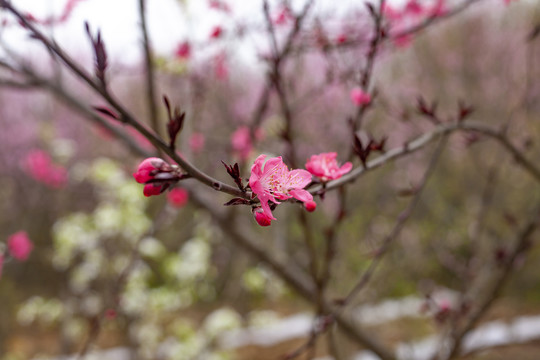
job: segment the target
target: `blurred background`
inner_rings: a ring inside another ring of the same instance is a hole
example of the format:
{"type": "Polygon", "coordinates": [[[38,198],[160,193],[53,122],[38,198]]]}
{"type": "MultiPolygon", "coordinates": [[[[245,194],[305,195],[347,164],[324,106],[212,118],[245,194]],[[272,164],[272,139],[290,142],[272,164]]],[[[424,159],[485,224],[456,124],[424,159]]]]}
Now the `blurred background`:
{"type": "MultiPolygon", "coordinates": [[[[35,247],[25,262],[6,256],[0,279],[0,359],[7,360],[46,358],[97,349],[116,349],[98,358],[177,359],[279,359],[302,344],[310,333],[312,308],[269,269],[234,244],[205,211],[190,202],[190,193],[180,185],[173,195],[145,198],[132,175],[141,159],[104,128],[86,120],[89,114],[42,85],[29,83],[6,67],[0,67],[0,250],[7,254],[7,238],[18,231],[25,231],[35,247]],[[261,335],[248,339],[240,329],[271,329],[283,338],[261,335]]],[[[473,132],[452,135],[412,216],[366,290],[359,297],[353,308],[393,301],[368,327],[390,346],[419,341],[444,329],[444,309],[497,254],[503,254],[540,199],[539,184],[497,143],[473,132]],[[387,320],[384,314],[403,313],[387,320]]],[[[433,129],[435,125],[418,114],[418,97],[437,102],[441,118],[452,119],[460,102],[474,107],[473,121],[505,128],[510,139],[535,164],[539,164],[540,44],[534,32],[540,24],[540,9],[536,1],[480,1],[460,13],[436,23],[404,41],[387,41],[376,58],[371,89],[377,89],[373,104],[365,118],[361,136],[385,137],[388,150],[433,129]]],[[[277,156],[286,152],[281,135],[286,124],[276,95],[271,97],[257,129],[257,140],[248,146],[241,132],[251,125],[265,81],[271,47],[266,31],[261,1],[149,1],[147,12],[158,98],[165,94],[187,114],[177,148],[203,171],[231,184],[220,162],[239,163],[245,180],[254,159],[261,153],[277,156]]],[[[294,115],[297,163],[303,165],[311,155],[335,150],[343,163],[352,150],[348,120],[357,108],[348,95],[358,82],[357,68],[365,61],[371,35],[371,20],[363,2],[317,2],[282,69],[294,115]]],[[[138,6],[134,0],[26,1],[11,1],[90,72],[94,60],[83,22],[100,31],[109,56],[109,88],[126,108],[149,125],[138,6]]],[[[350,290],[408,202],[428,166],[435,146],[431,146],[366,174],[347,188],[346,218],[340,226],[329,296],[337,299],[350,290]]],[[[60,86],[86,107],[106,104],[61,65],[5,11],[0,13],[0,61],[23,65],[60,86]]],[[[507,324],[517,317],[540,314],[540,275],[536,270],[539,248],[535,243],[516,269],[499,300],[482,322],[497,320],[507,324]]],[[[269,228],[258,228],[248,207],[225,208],[241,227],[251,228],[270,251],[286,252],[303,269],[309,268],[309,256],[304,246],[298,206],[286,204],[275,209],[276,222],[269,228]]],[[[324,230],[330,226],[340,205],[337,191],[328,192],[310,218],[317,246],[324,247],[324,230]]],[[[278,42],[284,40],[295,23],[286,12],[299,13],[305,1],[269,2],[278,42]]],[[[537,359],[539,333],[528,344],[469,355],[469,359],[537,359]]],[[[411,16],[408,2],[389,4],[400,16],[399,28],[423,22],[422,11],[411,16]]],[[[189,189],[207,197],[219,208],[231,198],[193,182],[189,189]]],[[[335,330],[339,350],[347,360],[363,349],[335,330]]],[[[108,118],[104,119],[125,132],[142,148],[152,152],[152,144],[132,130],[108,118]]],[[[166,112],[160,101],[158,134],[165,135],[166,112]]],[[[318,345],[316,357],[328,356],[330,340],[318,345]]],[[[425,0],[417,3],[425,12],[437,2],[425,0]]],[[[447,1],[448,9],[460,5],[447,1]]]]}

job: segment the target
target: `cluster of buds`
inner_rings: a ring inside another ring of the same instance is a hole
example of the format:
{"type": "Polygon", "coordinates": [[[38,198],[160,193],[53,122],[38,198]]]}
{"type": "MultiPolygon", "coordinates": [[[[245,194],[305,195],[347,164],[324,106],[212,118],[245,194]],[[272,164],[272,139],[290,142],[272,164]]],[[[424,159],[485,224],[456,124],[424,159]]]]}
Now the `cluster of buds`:
{"type": "Polygon", "coordinates": [[[162,159],[154,157],[146,159],[139,164],[137,171],[133,175],[135,179],[138,183],[145,184],[143,192],[145,196],[159,195],[179,181],[187,177],[187,175],[181,173],[178,167],[169,164],[162,159]]]}

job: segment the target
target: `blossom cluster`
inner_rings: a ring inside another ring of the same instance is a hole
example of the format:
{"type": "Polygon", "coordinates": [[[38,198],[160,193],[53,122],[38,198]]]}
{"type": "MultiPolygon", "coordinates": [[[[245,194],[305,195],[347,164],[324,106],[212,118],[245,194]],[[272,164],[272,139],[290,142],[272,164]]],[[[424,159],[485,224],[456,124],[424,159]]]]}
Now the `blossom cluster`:
{"type": "MultiPolygon", "coordinates": [[[[260,204],[252,209],[255,220],[260,226],[269,226],[272,220],[276,220],[272,212],[272,207],[285,200],[293,198],[303,203],[306,210],[311,212],[315,210],[317,206],[311,193],[305,189],[313,180],[313,175],[323,182],[337,179],[352,170],[352,163],[348,162],[339,167],[337,160],[337,153],[331,152],[311,156],[305,165],[306,169],[296,169],[290,170],[284,162],[281,156],[269,158],[263,154],[258,156],[252,165],[249,181],[249,186],[253,194],[259,200],[260,204]]],[[[169,188],[172,184],[180,180],[175,170],[163,160],[158,158],[148,158],[140,163],[137,170],[133,175],[136,181],[145,185],[143,192],[145,196],[159,195],[169,188]]],[[[188,201],[188,194],[185,190],[176,188],[170,191],[168,197],[169,201],[173,206],[180,207],[188,201]]],[[[248,129],[241,129],[243,134],[248,129]]]]}

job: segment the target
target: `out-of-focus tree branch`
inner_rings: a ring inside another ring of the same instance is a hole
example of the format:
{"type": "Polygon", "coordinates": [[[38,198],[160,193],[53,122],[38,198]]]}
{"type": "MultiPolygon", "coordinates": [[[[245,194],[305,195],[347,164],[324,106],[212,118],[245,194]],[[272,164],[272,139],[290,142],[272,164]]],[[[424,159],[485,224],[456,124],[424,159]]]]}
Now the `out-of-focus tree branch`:
{"type": "Polygon", "coordinates": [[[451,324],[450,335],[449,339],[443,339],[443,343],[448,346],[442,346],[437,358],[447,360],[455,358],[460,354],[463,341],[465,337],[475,326],[498,298],[509,279],[516,264],[516,260],[521,256],[524,255],[531,246],[531,238],[540,225],[540,207],[537,206],[528,220],[517,233],[511,249],[502,260],[493,259],[494,261],[483,268],[481,273],[477,276],[470,289],[465,295],[463,300],[468,304],[472,305],[472,309],[462,318],[457,314],[454,322],[451,324]]]}
{"type": "Polygon", "coordinates": [[[141,24],[140,28],[142,33],[142,43],[144,55],[146,84],[146,96],[148,104],[151,126],[155,133],[159,135],[160,131],[158,117],[158,111],[156,102],[155,83],[155,78],[154,67],[150,42],[148,34],[146,15],[146,0],[139,0],[139,15],[141,24]]]}

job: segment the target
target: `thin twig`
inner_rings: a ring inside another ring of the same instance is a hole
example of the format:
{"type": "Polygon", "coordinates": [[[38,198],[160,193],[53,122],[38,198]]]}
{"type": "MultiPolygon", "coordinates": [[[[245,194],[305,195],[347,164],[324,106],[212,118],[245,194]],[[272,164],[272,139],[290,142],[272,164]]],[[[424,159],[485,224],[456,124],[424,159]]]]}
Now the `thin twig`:
{"type": "Polygon", "coordinates": [[[150,42],[148,34],[146,18],[146,0],[139,0],[139,13],[141,24],[140,26],[143,38],[143,43],[142,43],[144,52],[146,83],[146,91],[147,93],[146,98],[148,102],[150,117],[150,121],[152,128],[156,134],[160,134],[160,131],[158,119],[158,111],[156,102],[154,66],[152,58],[152,53],[150,47],[150,42]]]}
{"type": "Polygon", "coordinates": [[[421,181],[417,187],[414,196],[405,210],[401,212],[391,232],[387,235],[379,249],[377,251],[374,258],[359,280],[344,299],[341,304],[345,306],[351,303],[361,290],[365,287],[372,277],[376,269],[392,245],[398,237],[405,225],[412,215],[414,210],[419,202],[423,191],[427,183],[435,168],[447,142],[447,135],[443,135],[433,155],[421,181]]]}
{"type": "MultiPolygon", "coordinates": [[[[478,283],[478,287],[482,287],[482,290],[480,295],[482,299],[476,307],[469,313],[463,326],[454,329],[451,336],[451,345],[446,353],[444,346],[439,358],[447,360],[455,358],[461,351],[462,343],[466,336],[474,327],[492,305],[498,298],[509,279],[515,264],[517,258],[524,253],[530,248],[530,240],[533,234],[540,225],[540,207],[537,207],[533,212],[529,220],[518,233],[511,252],[506,257],[502,265],[498,265],[498,268],[486,268],[485,273],[487,277],[486,281],[482,283],[478,283]],[[486,282],[489,285],[487,289],[483,289],[486,282]]],[[[474,299],[477,300],[478,296],[474,295],[474,299]]],[[[475,286],[474,291],[479,289],[475,286]]]]}

